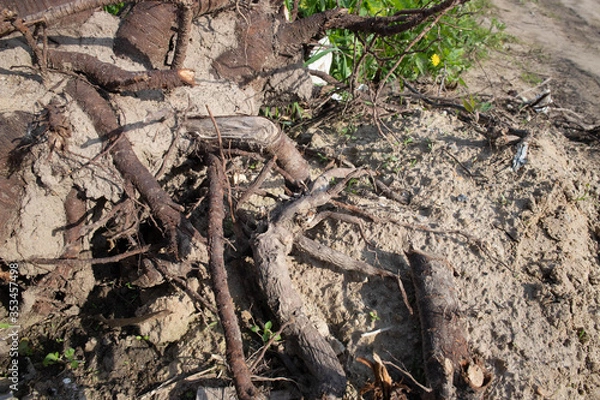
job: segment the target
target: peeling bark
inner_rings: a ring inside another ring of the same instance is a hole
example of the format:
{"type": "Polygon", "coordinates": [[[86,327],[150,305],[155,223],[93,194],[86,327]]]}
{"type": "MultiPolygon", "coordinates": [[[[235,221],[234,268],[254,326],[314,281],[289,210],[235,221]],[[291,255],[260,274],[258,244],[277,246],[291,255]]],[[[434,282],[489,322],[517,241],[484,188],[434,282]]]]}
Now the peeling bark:
{"type": "MultiPolygon", "coordinates": [[[[307,162],[296,148],[295,143],[272,122],[266,118],[251,116],[232,116],[230,117],[216,117],[215,119],[220,131],[224,148],[235,148],[254,152],[265,153],[276,156],[278,165],[292,177],[296,186],[302,186],[310,181],[309,166],[307,162]]],[[[197,136],[200,146],[205,146],[207,150],[214,150],[218,144],[218,136],[213,123],[211,119],[202,117],[197,119],[192,117],[185,120],[182,125],[184,130],[197,136]]]]}

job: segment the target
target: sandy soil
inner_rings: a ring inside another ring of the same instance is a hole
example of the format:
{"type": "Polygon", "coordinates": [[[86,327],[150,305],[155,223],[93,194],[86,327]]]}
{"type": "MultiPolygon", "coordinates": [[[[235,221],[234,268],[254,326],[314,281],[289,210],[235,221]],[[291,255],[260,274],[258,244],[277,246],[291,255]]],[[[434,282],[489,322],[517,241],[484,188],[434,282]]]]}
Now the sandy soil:
{"type": "MultiPolygon", "coordinates": [[[[340,116],[329,123],[289,132],[323,155],[376,170],[387,184],[410,201],[404,205],[374,193],[367,179],[358,181],[345,192],[342,200],[375,217],[376,222],[363,222],[366,240],[355,225],[328,219],[310,232],[311,237],[353,257],[399,274],[414,305],[414,297],[405,250],[412,246],[448,259],[452,268],[472,351],[479,356],[495,378],[486,393],[488,399],[600,399],[600,161],[598,140],[574,141],[567,137],[572,133],[555,124],[568,108],[589,125],[598,124],[600,18],[591,1],[525,2],[498,0],[492,13],[507,24],[507,32],[519,37],[466,75],[470,93],[493,95],[502,112],[509,113],[516,126],[534,132],[527,164],[516,173],[511,167],[515,146],[493,149],[487,139],[448,110],[427,109],[413,103],[413,112],[387,119],[392,145],[375,128],[357,116],[340,116]],[[503,100],[518,92],[529,98],[550,88],[555,108],[546,115],[502,109],[503,100]]],[[[161,399],[194,398],[199,387],[225,386],[224,342],[214,314],[197,312],[185,293],[167,288],[141,289],[131,285],[131,278],[120,275],[121,266],[95,268],[77,278],[81,295],[71,288],[74,299],[52,315],[32,315],[23,307],[22,358],[29,371],[23,377],[34,398],[87,399],[161,399]],[[110,317],[131,317],[164,308],[175,313],[131,327],[109,329],[93,319],[101,313],[110,317]],[[64,361],[44,368],[41,361],[49,353],[70,347],[75,349],[75,358],[84,362],[75,369],[64,361]]],[[[408,369],[418,380],[424,381],[418,319],[408,313],[395,282],[337,270],[296,253],[292,255],[292,278],[317,326],[337,350],[349,376],[348,399],[358,398],[357,392],[371,376],[369,369],[355,361],[357,356],[370,357],[373,352],[408,369]],[[381,329],[381,334],[362,335],[381,329]]],[[[17,213],[6,219],[14,227],[4,235],[0,256],[5,260],[35,256],[56,257],[64,245],[54,231],[65,223],[61,205],[74,182],[85,190],[91,207],[102,198],[117,200],[120,192],[109,172],[99,169],[74,175],[65,173],[77,163],[48,156],[48,149],[40,145],[22,177],[27,184],[17,213]]],[[[116,98],[128,121],[141,121],[167,104],[180,110],[190,109],[190,99],[197,99],[191,109],[202,114],[207,101],[215,113],[256,113],[260,102],[253,95],[207,76],[201,88],[176,90],[168,97],[116,98]]],[[[18,41],[1,41],[0,109],[4,115],[15,110],[38,111],[59,91],[61,76],[46,87],[27,70],[10,70],[11,66],[29,64],[28,57],[18,41]]],[[[250,355],[264,343],[250,328],[271,319],[251,298],[250,278],[242,272],[251,260],[232,261],[230,275],[250,355]]],[[[170,142],[173,119],[131,133],[137,152],[151,170],[157,171],[170,142]]],[[[69,103],[69,113],[80,129],[73,138],[72,151],[84,156],[97,151],[98,139],[80,109],[69,103]]],[[[81,29],[86,35],[110,38],[117,21],[98,13],[81,29]]],[[[114,58],[105,43],[83,41],[71,45],[131,69],[137,66],[114,58]]],[[[254,373],[264,377],[290,376],[274,350],[254,373]]],[[[184,177],[174,175],[165,185],[175,195],[184,184],[198,185],[204,172],[192,170],[184,177]]],[[[215,22],[200,24],[206,42],[228,46],[227,35],[207,39],[215,22]]],[[[255,196],[252,211],[266,214],[275,203],[255,196]]],[[[23,265],[24,285],[35,286],[32,277],[41,272],[33,265],[23,265]]],[[[241,162],[238,176],[251,181],[257,173],[241,162]]],[[[295,384],[263,383],[284,391],[294,398],[295,384]]],[[[315,177],[329,162],[323,158],[310,160],[315,177]]],[[[194,289],[209,284],[201,272],[188,282],[194,289]]],[[[8,365],[8,341],[2,341],[2,365],[8,365]]],[[[280,187],[280,181],[271,180],[266,188],[280,187]]],[[[220,52],[215,44],[204,58],[220,52]]],[[[65,46],[72,42],[64,31],[65,46]]]]}

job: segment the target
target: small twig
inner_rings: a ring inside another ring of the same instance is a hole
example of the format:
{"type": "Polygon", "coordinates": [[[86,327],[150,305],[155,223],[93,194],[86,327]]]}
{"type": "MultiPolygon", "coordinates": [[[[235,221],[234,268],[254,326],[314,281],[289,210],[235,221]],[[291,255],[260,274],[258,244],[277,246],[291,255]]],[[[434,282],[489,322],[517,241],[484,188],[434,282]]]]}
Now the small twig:
{"type": "Polygon", "coordinates": [[[38,264],[57,264],[65,262],[76,264],[88,264],[95,265],[113,263],[121,261],[132,256],[145,253],[150,249],[150,245],[147,245],[140,248],[125,252],[114,256],[98,258],[82,258],[84,259],[76,258],[34,258],[23,260],[23,262],[38,264]]]}
{"type": "MultiPolygon", "coordinates": [[[[220,159],[222,164],[222,170],[226,172],[226,160],[223,149],[223,144],[221,132],[218,125],[216,119],[207,103],[205,106],[216,131],[218,140],[218,147],[220,155],[220,159]]],[[[233,197],[230,184],[228,179],[225,179],[227,185],[228,195],[228,203],[230,211],[230,215],[233,223],[236,223],[233,202],[233,197]]]]}
{"type": "Polygon", "coordinates": [[[467,173],[469,177],[473,178],[475,176],[474,175],[460,160],[446,149],[442,149],[443,152],[448,155],[456,162],[457,162],[460,167],[467,173]]]}
{"type": "Polygon", "coordinates": [[[23,20],[19,18],[13,21],[12,24],[16,30],[18,30],[25,38],[29,47],[30,47],[33,54],[33,63],[38,64],[42,72],[45,72],[47,63],[43,53],[41,49],[37,45],[36,41],[31,32],[29,28],[25,25],[23,20]]]}
{"type": "Polygon", "coordinates": [[[254,181],[242,195],[238,201],[236,206],[236,210],[253,195],[270,175],[272,170],[275,165],[277,157],[275,156],[265,164],[258,176],[254,181]]]}
{"type": "Polygon", "coordinates": [[[414,384],[422,390],[427,393],[430,393],[434,390],[430,388],[425,386],[420,383],[407,371],[403,369],[391,362],[385,361],[384,364],[389,365],[395,368],[396,369],[407,378],[414,384]]]}
{"type": "Polygon", "coordinates": [[[552,79],[553,78],[548,78],[544,80],[544,81],[537,85],[531,88],[525,90],[519,93],[514,97],[516,97],[518,98],[523,96],[524,94],[535,90],[540,87],[544,86],[549,83],[552,79]]]}
{"type": "Polygon", "coordinates": [[[394,191],[389,188],[385,183],[378,179],[374,179],[375,184],[377,188],[383,193],[383,195],[403,205],[407,205],[411,202],[409,196],[403,196],[398,194],[394,191]]]}
{"type": "Polygon", "coordinates": [[[409,302],[407,294],[403,284],[399,275],[397,275],[396,278],[397,283],[400,291],[402,295],[403,301],[408,310],[410,315],[414,315],[414,311],[409,302]]]}
{"type": "Polygon", "coordinates": [[[211,372],[215,371],[218,367],[215,365],[205,370],[185,375],[178,375],[164,382],[156,388],[142,395],[137,399],[142,400],[148,400],[155,397],[154,396],[162,392],[170,391],[172,386],[182,381],[187,381],[187,382],[203,377],[211,372]]]}
{"type": "MultiPolygon", "coordinates": [[[[190,289],[185,280],[181,278],[170,273],[168,269],[165,264],[165,261],[160,259],[155,259],[155,263],[156,267],[162,274],[165,279],[173,284],[175,284],[181,289],[196,303],[202,304],[206,308],[212,312],[213,314],[218,315],[217,308],[206,299],[199,293],[194,291],[190,289]]],[[[201,311],[198,307],[196,308],[201,311]]]]}
{"type": "Polygon", "coordinates": [[[382,328],[367,332],[361,334],[360,337],[363,338],[367,337],[374,336],[392,329],[392,327],[384,327],[386,328],[382,328]]]}

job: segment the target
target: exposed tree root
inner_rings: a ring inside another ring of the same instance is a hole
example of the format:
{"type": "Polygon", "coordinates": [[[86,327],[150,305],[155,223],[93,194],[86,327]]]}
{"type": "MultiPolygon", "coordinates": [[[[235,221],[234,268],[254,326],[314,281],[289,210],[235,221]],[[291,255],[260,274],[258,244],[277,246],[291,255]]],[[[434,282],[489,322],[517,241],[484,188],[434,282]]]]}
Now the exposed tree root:
{"type": "Polygon", "coordinates": [[[215,155],[209,154],[207,156],[209,165],[208,176],[210,183],[209,214],[209,229],[208,227],[210,257],[209,266],[219,316],[222,324],[227,345],[227,359],[232,372],[237,394],[240,399],[244,400],[257,399],[262,397],[252,383],[250,377],[250,371],[245,361],[242,339],[234,306],[229,290],[224,262],[224,247],[223,228],[222,224],[225,217],[225,213],[223,205],[223,183],[224,177],[221,171],[221,162],[215,155]]]}
{"type": "Polygon", "coordinates": [[[361,173],[361,170],[349,174],[346,179],[328,191],[318,191],[300,198],[284,207],[279,214],[270,224],[266,232],[256,236],[252,247],[257,268],[259,283],[267,298],[268,304],[279,320],[280,324],[290,324],[285,333],[298,342],[300,354],[315,380],[315,396],[325,395],[335,399],[341,397],[345,390],[346,380],[345,373],[332,348],[317,331],[304,312],[302,300],[293,286],[289,275],[287,257],[291,250],[295,237],[305,228],[297,222],[305,219],[307,213],[329,202],[331,198],[338,195],[343,189],[348,179],[361,173]]]}
{"type": "MultiPolygon", "coordinates": [[[[158,69],[163,69],[167,64],[167,54],[176,29],[177,15],[177,7],[173,4],[162,1],[148,1],[134,5],[132,9],[122,20],[115,37],[114,49],[115,53],[135,59],[146,65],[158,69]]],[[[191,14],[197,16],[207,14],[234,5],[235,1],[227,0],[202,0],[191,2],[191,14]]],[[[177,50],[185,55],[184,47],[190,39],[184,35],[178,35],[177,50]]],[[[171,66],[182,65],[174,56],[171,66]]],[[[188,21],[179,24],[181,30],[184,25],[189,32],[188,21]]]]}
{"type": "MultiPolygon", "coordinates": [[[[277,157],[277,162],[281,168],[287,172],[293,179],[292,184],[302,187],[310,181],[309,165],[296,148],[295,143],[272,122],[266,118],[250,116],[218,117],[215,120],[220,132],[224,148],[233,148],[262,153],[266,153],[277,157]]],[[[196,135],[199,140],[199,145],[209,150],[215,150],[219,144],[219,139],[212,120],[208,118],[188,118],[183,123],[183,129],[196,135]]]]}
{"type": "MultiPolygon", "coordinates": [[[[169,251],[173,254],[179,255],[180,246],[189,246],[192,238],[196,245],[200,245],[204,240],[193,227],[183,214],[183,207],[175,203],[161,187],[154,177],[139,160],[133,151],[131,144],[127,138],[123,137],[116,141],[110,152],[115,166],[121,173],[126,180],[132,182],[135,187],[150,207],[154,215],[160,220],[170,239],[170,247],[169,251]]],[[[115,114],[108,104],[93,87],[86,83],[78,80],[72,80],[67,86],[66,90],[81,106],[90,117],[100,136],[107,136],[119,129],[115,114]]],[[[190,251],[187,248],[184,252],[190,251]]]]}
{"type": "Polygon", "coordinates": [[[194,83],[194,75],[193,71],[188,69],[170,70],[161,70],[134,72],[124,70],[110,63],[101,62],[94,57],[86,54],[51,50],[48,53],[48,63],[49,67],[62,71],[69,71],[81,72],[92,82],[97,84],[108,91],[115,91],[119,92],[128,91],[136,91],[150,89],[171,89],[180,86],[188,85],[192,86],[194,83]]]}
{"type": "Polygon", "coordinates": [[[396,278],[396,275],[389,271],[374,267],[366,262],[356,260],[341,252],[332,249],[302,235],[299,235],[294,238],[294,246],[299,250],[308,254],[314,258],[331,264],[343,270],[359,272],[367,275],[396,278]]]}
{"type": "Polygon", "coordinates": [[[413,281],[415,288],[421,325],[425,371],[429,386],[434,390],[425,398],[438,399],[480,399],[493,378],[475,358],[470,354],[466,330],[454,284],[452,267],[444,260],[428,254],[413,250],[407,254],[411,265],[413,281]]]}
{"type": "Polygon", "coordinates": [[[67,221],[67,225],[64,233],[65,249],[62,255],[65,258],[71,258],[75,257],[80,253],[82,244],[81,235],[81,231],[86,213],[85,201],[79,197],[80,193],[75,187],[69,193],[65,201],[65,212],[67,221]]]}

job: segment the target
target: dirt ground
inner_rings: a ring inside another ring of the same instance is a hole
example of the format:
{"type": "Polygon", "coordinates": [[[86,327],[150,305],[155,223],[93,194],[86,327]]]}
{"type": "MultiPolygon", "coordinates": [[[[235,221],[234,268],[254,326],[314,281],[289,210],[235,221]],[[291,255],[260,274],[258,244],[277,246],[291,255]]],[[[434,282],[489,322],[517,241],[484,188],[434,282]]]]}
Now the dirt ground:
{"type": "MultiPolygon", "coordinates": [[[[409,111],[383,120],[389,130],[386,141],[365,115],[340,115],[323,123],[293,129],[288,133],[308,148],[314,177],[335,159],[356,166],[368,166],[405,201],[397,202],[375,192],[367,178],[353,182],[341,199],[376,220],[363,222],[363,233],[356,225],[328,219],[309,232],[311,239],[400,275],[414,307],[414,292],[404,251],[412,247],[443,257],[451,264],[471,349],[495,377],[484,395],[489,399],[600,399],[600,142],[598,133],[583,134],[560,123],[567,117],[591,127],[600,125],[600,15],[592,1],[555,0],[547,2],[496,0],[488,14],[507,24],[507,33],[516,36],[465,75],[469,93],[491,101],[516,127],[533,133],[526,164],[516,172],[512,167],[516,146],[494,147],[474,126],[458,119],[453,109],[437,109],[410,99],[409,111]],[[524,98],[532,98],[549,88],[553,101],[546,114],[518,108],[524,98]]],[[[49,314],[30,310],[35,295],[23,294],[19,353],[25,399],[195,399],[203,388],[231,386],[225,363],[225,343],[214,313],[197,309],[186,293],[166,284],[146,288],[125,272],[137,269],[125,263],[82,268],[71,284],[49,304],[62,304],[49,314]],[[97,319],[142,316],[165,308],[172,313],[127,326],[113,328],[97,319]],[[58,361],[44,367],[42,359],[58,351],[58,361]]],[[[370,358],[374,352],[411,372],[418,381],[425,382],[418,318],[410,315],[394,280],[338,270],[295,252],[290,258],[292,281],[303,297],[308,314],[337,351],[349,378],[347,398],[354,400],[372,373],[356,357],[370,358]]],[[[31,150],[37,161],[29,163],[19,178],[26,184],[22,197],[1,195],[4,217],[0,257],[7,262],[35,257],[58,257],[64,245],[56,230],[65,225],[63,202],[73,184],[85,190],[90,208],[102,201],[117,202],[122,194],[118,180],[103,168],[72,170],[78,160],[63,160],[41,145],[31,150]]],[[[261,102],[253,91],[215,80],[207,72],[196,88],[178,90],[164,97],[151,93],[114,99],[126,121],[141,121],[167,106],[205,115],[205,103],[218,115],[257,113],[261,102]]],[[[32,74],[27,53],[17,39],[0,41],[0,113],[39,112],[60,90],[62,76],[44,84],[32,74]]],[[[254,359],[264,340],[251,329],[272,319],[252,295],[251,259],[229,261],[229,273],[249,358],[254,359]]],[[[95,14],[78,32],[80,40],[74,40],[67,29],[54,37],[64,48],[79,49],[129,68],[132,64],[111,54],[109,42],[118,21],[105,14],[95,14]]],[[[274,389],[272,398],[298,398],[297,386],[306,384],[283,353],[286,336],[254,369],[257,385],[274,389]]],[[[171,142],[175,120],[170,119],[130,132],[138,156],[156,173],[171,142]]],[[[194,46],[209,48],[188,62],[208,71],[206,61],[228,46],[233,26],[226,24],[215,34],[215,22],[203,18],[198,24],[203,36],[194,46]]],[[[102,147],[89,121],[78,107],[64,103],[77,129],[68,148],[78,157],[92,157],[102,147]]],[[[199,193],[204,170],[191,170],[187,176],[170,174],[164,185],[175,196],[192,186],[199,193]]],[[[22,287],[34,288],[43,266],[21,263],[22,287]]],[[[236,163],[235,183],[252,181],[260,169],[248,161],[236,163]]],[[[85,249],[90,256],[109,253],[113,245],[94,235],[85,249]]],[[[187,284],[212,299],[207,274],[201,270],[187,284]]],[[[250,212],[267,215],[276,201],[254,196],[250,212]]],[[[2,332],[1,366],[9,366],[10,337],[2,332]]],[[[392,92],[387,101],[404,109],[407,100],[392,92]]],[[[466,89],[443,93],[460,104],[466,89]]],[[[280,192],[281,180],[271,179],[265,189],[280,192]]],[[[26,129],[27,124],[12,121],[11,130],[26,129]]],[[[0,392],[8,393],[9,380],[0,381],[0,392]]]]}

